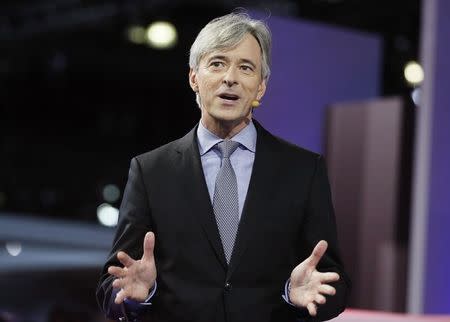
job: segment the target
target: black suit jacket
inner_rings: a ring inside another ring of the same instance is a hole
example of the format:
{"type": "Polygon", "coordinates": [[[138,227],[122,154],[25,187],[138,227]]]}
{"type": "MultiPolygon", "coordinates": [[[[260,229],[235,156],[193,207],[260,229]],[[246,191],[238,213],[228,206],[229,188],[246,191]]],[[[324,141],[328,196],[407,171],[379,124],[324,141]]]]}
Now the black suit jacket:
{"type": "Polygon", "coordinates": [[[202,168],[196,135],[196,127],[182,138],[132,159],[127,183],[120,210],[120,218],[113,247],[104,268],[97,292],[100,305],[109,316],[117,318],[117,307],[113,302],[111,285],[113,277],[107,274],[107,268],[111,265],[120,265],[116,258],[117,251],[122,250],[134,258],[141,258],[144,234],[151,229],[156,235],[155,252],[158,288],[150,309],[142,314],[151,321],[242,322],[274,322],[293,321],[304,312],[286,303],[282,298],[285,283],[294,267],[307,258],[318,241],[323,239],[328,241],[329,248],[317,267],[321,271],[332,271],[340,273],[341,279],[334,284],[338,294],[327,298],[327,303],[319,308],[317,319],[322,320],[334,317],[344,310],[349,289],[349,280],[344,272],[338,251],[335,221],[328,180],[323,158],[319,155],[293,145],[272,135],[255,122],[257,130],[257,144],[254,164],[233,253],[229,266],[226,262],[202,168]]]}

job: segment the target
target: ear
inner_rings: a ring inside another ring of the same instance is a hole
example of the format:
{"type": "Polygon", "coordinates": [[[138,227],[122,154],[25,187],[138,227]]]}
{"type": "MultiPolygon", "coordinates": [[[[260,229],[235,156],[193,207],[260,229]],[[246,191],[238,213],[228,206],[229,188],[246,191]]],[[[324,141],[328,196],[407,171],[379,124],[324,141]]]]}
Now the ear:
{"type": "Polygon", "coordinates": [[[196,72],[194,69],[190,68],[189,75],[189,82],[191,87],[193,91],[197,93],[198,91],[198,85],[197,81],[196,72]]]}
{"type": "Polygon", "coordinates": [[[259,84],[256,98],[257,100],[261,100],[265,93],[266,89],[266,79],[262,79],[261,83],[259,84]]]}

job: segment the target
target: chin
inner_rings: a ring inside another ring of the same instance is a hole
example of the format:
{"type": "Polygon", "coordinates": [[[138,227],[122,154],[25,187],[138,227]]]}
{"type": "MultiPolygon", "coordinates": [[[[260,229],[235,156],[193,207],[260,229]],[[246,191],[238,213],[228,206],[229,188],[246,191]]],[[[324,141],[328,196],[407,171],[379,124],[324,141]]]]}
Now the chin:
{"type": "Polygon", "coordinates": [[[236,123],[241,121],[245,119],[245,117],[244,116],[228,113],[221,113],[215,117],[218,120],[222,122],[229,123],[236,123]]]}
{"type": "Polygon", "coordinates": [[[243,111],[242,108],[222,108],[221,106],[217,106],[210,110],[208,114],[214,119],[219,122],[226,124],[233,124],[240,123],[247,120],[251,119],[251,111],[243,111]]]}

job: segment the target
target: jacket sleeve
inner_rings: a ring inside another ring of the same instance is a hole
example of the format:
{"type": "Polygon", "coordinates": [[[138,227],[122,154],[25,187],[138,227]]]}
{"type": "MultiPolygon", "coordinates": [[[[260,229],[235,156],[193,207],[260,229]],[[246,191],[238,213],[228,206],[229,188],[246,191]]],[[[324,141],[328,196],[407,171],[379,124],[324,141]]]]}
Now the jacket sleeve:
{"type": "Polygon", "coordinates": [[[107,260],[103,268],[96,292],[97,300],[101,309],[107,317],[114,320],[118,320],[123,316],[126,311],[125,306],[115,304],[114,300],[116,292],[113,290],[112,283],[115,277],[107,273],[108,266],[122,266],[117,257],[118,251],[123,251],[133,258],[141,258],[143,253],[143,241],[146,233],[152,230],[151,212],[148,200],[148,193],[143,180],[142,171],[138,159],[132,158],[131,162],[126,186],[120,208],[119,216],[119,220],[112,248],[107,260]]]}
{"type": "Polygon", "coordinates": [[[307,258],[311,253],[316,244],[321,240],[326,240],[329,244],[326,252],[318,264],[317,270],[323,272],[337,272],[340,276],[340,280],[331,284],[336,290],[335,296],[326,296],[326,303],[323,305],[318,305],[317,317],[310,317],[306,310],[299,310],[299,317],[306,321],[322,321],[331,319],[343,312],[346,306],[351,286],[351,282],[344,269],[339,252],[336,223],[329,182],[324,160],[322,156],[318,156],[312,180],[311,179],[310,190],[306,210],[306,216],[302,226],[301,235],[301,244],[305,245],[304,250],[303,258],[307,258]]]}

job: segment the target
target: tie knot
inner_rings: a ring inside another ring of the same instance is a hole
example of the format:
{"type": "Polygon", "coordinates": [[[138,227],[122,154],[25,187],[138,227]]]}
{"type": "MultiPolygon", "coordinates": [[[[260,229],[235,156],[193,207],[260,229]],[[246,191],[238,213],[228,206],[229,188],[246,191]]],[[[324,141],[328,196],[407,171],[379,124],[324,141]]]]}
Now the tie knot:
{"type": "Polygon", "coordinates": [[[220,153],[221,151],[222,158],[229,158],[232,153],[236,150],[240,143],[235,141],[229,140],[225,140],[217,144],[220,153]]]}

